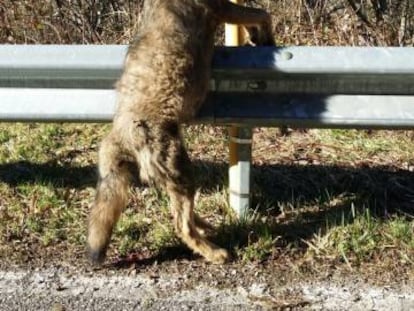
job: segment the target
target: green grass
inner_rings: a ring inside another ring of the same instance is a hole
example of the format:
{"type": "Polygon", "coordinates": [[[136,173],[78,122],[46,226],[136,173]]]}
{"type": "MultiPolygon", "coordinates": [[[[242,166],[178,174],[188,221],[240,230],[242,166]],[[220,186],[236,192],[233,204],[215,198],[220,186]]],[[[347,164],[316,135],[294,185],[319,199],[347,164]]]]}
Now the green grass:
{"type": "Polygon", "coordinates": [[[327,230],[323,233],[319,232],[308,243],[309,247],[307,255],[311,257],[324,258],[336,258],[343,261],[351,267],[366,262],[375,261],[388,255],[395,263],[403,265],[413,263],[412,259],[414,254],[414,223],[402,217],[397,216],[387,219],[379,219],[372,216],[370,210],[366,209],[360,214],[354,215],[348,219],[343,218],[341,224],[327,224],[327,230]]]}
{"type": "MultiPolygon", "coordinates": [[[[414,229],[412,211],[414,188],[411,170],[413,162],[410,150],[414,150],[414,144],[411,132],[322,130],[296,131],[282,137],[276,129],[255,129],[252,212],[245,220],[237,221],[227,204],[227,137],[225,129],[203,126],[193,126],[185,131],[186,140],[196,167],[198,193],[196,211],[218,228],[212,239],[218,244],[231,250],[236,262],[287,261],[292,263],[306,261],[319,266],[333,261],[351,269],[360,265],[384,262],[384,258],[412,268],[414,251],[414,229]]],[[[87,214],[93,198],[96,179],[96,158],[99,142],[108,129],[108,125],[46,124],[0,124],[0,261],[7,262],[25,263],[51,260],[50,253],[58,254],[58,258],[72,262],[84,254],[87,214]]],[[[137,254],[141,257],[166,256],[171,259],[183,252],[189,253],[174,233],[168,206],[168,199],[163,191],[152,188],[134,186],[131,190],[131,199],[115,230],[108,257],[115,259],[137,254]]]]}

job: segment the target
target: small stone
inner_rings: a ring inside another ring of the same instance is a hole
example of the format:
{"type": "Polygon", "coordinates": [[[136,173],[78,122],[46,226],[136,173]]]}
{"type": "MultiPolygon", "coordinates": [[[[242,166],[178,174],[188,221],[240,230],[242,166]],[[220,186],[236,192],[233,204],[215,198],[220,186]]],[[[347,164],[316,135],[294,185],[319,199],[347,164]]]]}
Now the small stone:
{"type": "Polygon", "coordinates": [[[40,284],[44,283],[45,282],[45,278],[42,276],[37,276],[36,278],[36,282],[40,284]]]}
{"type": "Polygon", "coordinates": [[[50,310],[51,311],[64,311],[65,309],[63,305],[59,303],[54,303],[50,310]]]}
{"type": "Polygon", "coordinates": [[[251,294],[258,297],[263,296],[264,296],[266,288],[266,285],[264,284],[260,284],[254,283],[250,286],[249,290],[251,294]]]}

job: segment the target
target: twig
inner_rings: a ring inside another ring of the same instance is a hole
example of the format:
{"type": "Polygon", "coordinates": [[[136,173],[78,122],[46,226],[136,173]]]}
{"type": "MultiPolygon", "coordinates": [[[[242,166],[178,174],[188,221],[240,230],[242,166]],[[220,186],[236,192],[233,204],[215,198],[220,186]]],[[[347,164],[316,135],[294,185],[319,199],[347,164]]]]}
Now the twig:
{"type": "Polygon", "coordinates": [[[354,0],[348,0],[348,2],[354,11],[361,20],[367,25],[372,28],[372,25],[367,16],[363,11],[361,8],[362,8],[362,6],[358,7],[355,3],[354,0]]]}
{"type": "Polygon", "coordinates": [[[312,28],[313,35],[315,44],[318,45],[319,45],[319,41],[317,37],[316,32],[315,25],[313,17],[313,11],[309,6],[307,1],[304,1],[304,4],[308,14],[312,28]]]}
{"type": "Polygon", "coordinates": [[[49,27],[50,28],[54,31],[59,41],[59,43],[63,43],[63,41],[61,36],[58,30],[55,26],[50,23],[46,21],[42,21],[42,24],[49,27]]]}
{"type": "Polygon", "coordinates": [[[405,0],[402,5],[402,8],[400,25],[398,33],[398,42],[400,46],[403,46],[406,32],[407,20],[408,12],[409,0],[405,0]]]}

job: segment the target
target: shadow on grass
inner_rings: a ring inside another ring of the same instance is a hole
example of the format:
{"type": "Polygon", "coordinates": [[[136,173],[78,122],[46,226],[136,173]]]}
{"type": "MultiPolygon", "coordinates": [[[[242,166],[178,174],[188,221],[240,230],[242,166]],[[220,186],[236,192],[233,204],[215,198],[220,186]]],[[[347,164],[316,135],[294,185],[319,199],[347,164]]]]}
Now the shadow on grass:
{"type": "MultiPolygon", "coordinates": [[[[377,207],[384,210],[391,209],[397,206],[402,210],[407,204],[410,208],[414,207],[414,173],[385,166],[372,168],[368,167],[355,168],[335,166],[293,165],[262,165],[253,167],[252,180],[252,206],[258,206],[260,210],[274,204],[284,205],[286,203],[295,206],[302,205],[311,202],[315,203],[327,200],[331,197],[346,194],[374,202],[377,207]]],[[[26,161],[21,161],[12,163],[0,164],[0,181],[14,187],[22,184],[45,183],[51,183],[59,187],[82,188],[96,185],[97,178],[97,170],[95,165],[76,167],[49,162],[43,163],[33,163],[26,161]]],[[[228,167],[227,163],[219,162],[194,161],[196,181],[197,186],[205,193],[214,192],[226,186],[228,182],[227,171],[228,167]]]]}
{"type": "Polygon", "coordinates": [[[0,181],[14,187],[24,184],[45,183],[50,183],[59,187],[82,188],[96,185],[97,175],[95,166],[91,165],[80,167],[75,167],[67,165],[61,165],[54,162],[38,163],[34,163],[27,161],[20,161],[4,164],[0,164],[0,181]]]}
{"type": "Polygon", "coordinates": [[[293,208],[310,204],[320,204],[338,197],[351,197],[354,203],[365,203],[367,208],[373,209],[377,216],[398,209],[402,210],[406,209],[411,210],[414,206],[414,174],[406,170],[397,170],[393,167],[382,166],[372,167],[360,167],[356,168],[336,166],[294,165],[275,165],[255,167],[253,171],[253,205],[263,204],[268,201],[272,202],[289,203],[293,208]]]}
{"type": "MultiPolygon", "coordinates": [[[[253,167],[252,178],[252,206],[261,211],[273,210],[277,215],[280,211],[277,206],[288,206],[292,209],[305,205],[313,204],[317,205],[339,196],[353,197],[355,203],[365,202],[368,208],[373,209],[376,215],[395,211],[396,209],[410,212],[414,206],[414,174],[405,170],[397,170],[392,167],[364,167],[356,168],[335,166],[293,165],[262,165],[253,167]]],[[[43,163],[33,163],[26,161],[0,164],[0,181],[13,187],[23,184],[50,183],[59,187],[82,188],[96,185],[97,177],[97,171],[95,165],[76,167],[49,162],[43,163]]],[[[228,181],[227,172],[227,163],[221,162],[207,162],[194,160],[196,183],[203,193],[212,193],[227,186],[228,181]]]]}

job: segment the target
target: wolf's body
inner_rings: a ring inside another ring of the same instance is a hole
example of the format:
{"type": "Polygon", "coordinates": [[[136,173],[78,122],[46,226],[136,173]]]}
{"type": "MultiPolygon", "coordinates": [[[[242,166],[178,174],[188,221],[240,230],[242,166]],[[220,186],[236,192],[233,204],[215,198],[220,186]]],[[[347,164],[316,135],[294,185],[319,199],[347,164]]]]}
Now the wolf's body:
{"type": "Polygon", "coordinates": [[[89,219],[88,248],[92,261],[101,262],[104,258],[113,228],[126,204],[131,173],[129,162],[137,163],[141,180],[156,184],[166,190],[170,198],[170,206],[176,232],[191,249],[205,257],[209,261],[217,263],[224,262],[228,257],[227,251],[214,245],[203,236],[203,232],[211,227],[194,213],[193,208],[195,191],[191,163],[180,135],[180,124],[193,118],[205,98],[208,89],[211,63],[214,47],[214,34],[218,25],[224,22],[259,26],[261,36],[260,43],[273,44],[269,15],[262,10],[237,6],[225,0],[147,0],[144,5],[142,21],[135,41],[131,44],[125,62],[124,71],[117,84],[118,98],[118,105],[112,129],[101,145],[99,153],[99,180],[96,197],[89,219]]]}

